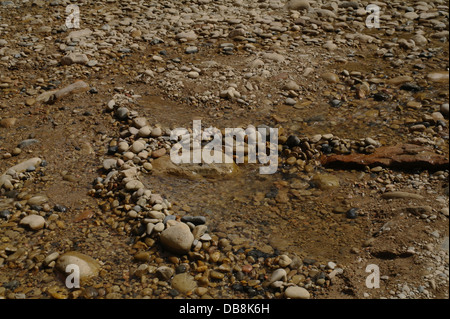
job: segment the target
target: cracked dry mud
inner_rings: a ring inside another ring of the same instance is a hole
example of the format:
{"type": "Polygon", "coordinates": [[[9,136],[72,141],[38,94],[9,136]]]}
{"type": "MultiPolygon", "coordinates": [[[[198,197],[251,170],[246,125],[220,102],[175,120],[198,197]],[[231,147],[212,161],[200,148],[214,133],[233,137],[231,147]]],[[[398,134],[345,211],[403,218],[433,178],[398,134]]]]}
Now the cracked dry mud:
{"type": "Polygon", "coordinates": [[[186,298],[268,298],[353,299],[368,298],[430,299],[448,298],[449,277],[448,258],[448,4],[444,1],[254,1],[232,0],[154,1],[0,1],[0,299],[81,298],[89,299],[186,298]],[[279,161],[276,174],[260,175],[258,164],[238,164],[235,174],[200,166],[193,169],[205,175],[193,179],[191,170],[165,170],[171,145],[168,133],[176,127],[189,128],[200,118],[203,128],[278,127],[279,161]],[[61,269],[69,256],[80,254],[91,264],[91,274],[78,288],[67,288],[61,269]],[[159,238],[164,230],[185,224],[191,228],[185,234],[190,246],[181,253],[159,238]],[[401,148],[409,150],[407,160],[365,162],[386,150],[401,148]],[[65,26],[68,4],[79,5],[80,29],[70,29],[65,26]],[[371,3],[380,7],[380,28],[366,27],[367,7],[371,3]],[[380,288],[367,288],[368,265],[377,265],[380,273],[380,288]],[[37,157],[33,165],[14,166],[37,157]],[[334,159],[339,159],[346,165],[327,165],[334,159]]]}

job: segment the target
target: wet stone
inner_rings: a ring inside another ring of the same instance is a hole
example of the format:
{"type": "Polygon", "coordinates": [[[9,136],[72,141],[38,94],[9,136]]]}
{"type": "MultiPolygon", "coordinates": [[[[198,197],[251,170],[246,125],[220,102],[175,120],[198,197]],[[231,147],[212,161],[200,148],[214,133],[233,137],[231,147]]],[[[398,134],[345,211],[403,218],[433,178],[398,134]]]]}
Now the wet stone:
{"type": "Polygon", "coordinates": [[[316,186],[318,188],[322,190],[327,190],[335,188],[339,186],[340,185],[339,180],[339,178],[333,175],[327,174],[318,174],[313,177],[312,181],[316,186]]]}
{"type": "Polygon", "coordinates": [[[414,83],[406,83],[402,85],[401,85],[400,89],[402,90],[414,92],[418,92],[422,90],[422,87],[414,83]]]}
{"type": "Polygon", "coordinates": [[[173,268],[166,266],[160,266],[156,271],[156,275],[162,280],[168,281],[173,276],[175,272],[173,268]]]}
{"type": "Polygon", "coordinates": [[[386,93],[382,92],[378,92],[373,95],[373,99],[376,101],[386,101],[390,100],[390,95],[386,93]]]}
{"type": "Polygon", "coordinates": [[[83,291],[80,297],[86,299],[94,299],[98,297],[99,296],[99,292],[96,288],[92,287],[86,287],[83,291]]]}
{"type": "Polygon", "coordinates": [[[332,107],[340,107],[342,103],[342,101],[337,99],[332,99],[330,103],[332,107]]]}
{"type": "Polygon", "coordinates": [[[117,118],[121,120],[123,120],[127,118],[128,116],[129,110],[127,108],[123,107],[119,107],[116,111],[115,113],[117,118]]]}
{"type": "Polygon", "coordinates": [[[197,284],[193,276],[192,276],[187,273],[179,273],[181,274],[176,274],[173,278],[171,282],[171,286],[179,292],[185,294],[194,290],[197,286],[197,284]]]}
{"type": "Polygon", "coordinates": [[[193,223],[195,225],[201,225],[206,223],[206,217],[202,216],[183,216],[181,219],[181,221],[186,223],[189,222],[193,223]]]}
{"type": "Polygon", "coordinates": [[[291,148],[300,145],[301,141],[297,136],[293,135],[289,136],[285,144],[291,148]]]}
{"type": "Polygon", "coordinates": [[[93,277],[97,276],[100,270],[100,264],[96,260],[89,256],[85,254],[75,251],[70,251],[65,253],[58,258],[55,266],[57,270],[66,275],[69,273],[66,271],[70,265],[76,265],[79,267],[80,281],[83,282],[93,277]]]}
{"type": "Polygon", "coordinates": [[[304,258],[303,261],[304,264],[309,265],[315,264],[317,261],[317,260],[310,258],[304,258]]]}
{"type": "Polygon", "coordinates": [[[16,280],[13,280],[3,283],[2,287],[7,288],[5,289],[13,290],[17,289],[20,285],[20,281],[16,280]]]}
{"type": "Polygon", "coordinates": [[[118,147],[117,145],[115,146],[110,146],[108,149],[108,154],[110,155],[114,155],[117,151],[118,153],[118,147]]]}
{"type": "Polygon", "coordinates": [[[184,273],[187,271],[187,266],[184,264],[180,264],[182,265],[177,265],[175,269],[175,271],[177,274],[184,273]]]}
{"type": "Polygon", "coordinates": [[[11,211],[7,210],[1,210],[0,213],[0,218],[5,219],[3,220],[8,220],[12,213],[11,211]]]}
{"type": "Polygon", "coordinates": [[[353,208],[349,209],[346,213],[346,217],[349,219],[356,219],[358,215],[358,209],[356,208],[353,208]]]}
{"type": "Polygon", "coordinates": [[[30,209],[35,211],[39,212],[43,210],[43,207],[39,205],[30,205],[30,209]]]}
{"type": "Polygon", "coordinates": [[[156,127],[152,129],[151,132],[150,136],[153,137],[160,137],[163,133],[161,128],[160,127],[156,127]]]}

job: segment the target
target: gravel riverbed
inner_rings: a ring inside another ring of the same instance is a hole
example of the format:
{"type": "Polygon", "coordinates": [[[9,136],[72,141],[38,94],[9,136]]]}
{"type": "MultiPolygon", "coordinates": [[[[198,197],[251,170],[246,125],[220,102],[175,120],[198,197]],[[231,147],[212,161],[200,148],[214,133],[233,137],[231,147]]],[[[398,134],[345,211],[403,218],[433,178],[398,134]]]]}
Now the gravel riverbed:
{"type": "Polygon", "coordinates": [[[282,0],[104,1],[0,1],[0,299],[199,299],[203,298],[226,299],[439,299],[448,298],[449,276],[448,215],[448,105],[449,101],[448,3],[444,1],[342,1],[282,0]],[[174,165],[168,155],[178,141],[170,135],[176,127],[193,133],[194,120],[201,120],[203,130],[211,126],[223,135],[226,128],[261,129],[277,128],[278,145],[265,144],[267,153],[277,149],[276,174],[260,174],[261,165],[248,163],[251,137],[243,139],[244,158],[234,157],[232,163],[174,165]],[[67,287],[67,265],[79,265],[81,287],[67,287]],[[368,28],[369,3],[380,9],[379,28],[368,28]],[[79,27],[73,27],[69,18],[75,5],[79,13],[79,27]],[[378,275],[379,285],[371,288],[371,275],[378,275]]]}

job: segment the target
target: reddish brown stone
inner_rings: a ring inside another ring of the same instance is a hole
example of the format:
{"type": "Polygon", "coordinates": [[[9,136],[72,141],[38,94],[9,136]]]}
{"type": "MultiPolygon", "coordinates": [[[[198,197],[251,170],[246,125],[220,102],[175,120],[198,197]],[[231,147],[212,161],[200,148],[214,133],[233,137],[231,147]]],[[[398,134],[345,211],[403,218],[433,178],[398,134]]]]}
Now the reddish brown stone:
{"type": "Polygon", "coordinates": [[[449,162],[448,157],[437,154],[430,148],[412,144],[401,144],[393,146],[387,146],[378,148],[373,154],[358,154],[322,156],[321,161],[322,165],[327,166],[353,168],[368,166],[370,167],[379,166],[401,169],[425,169],[436,170],[447,169],[449,162]]]}
{"type": "Polygon", "coordinates": [[[89,209],[85,209],[74,218],[74,222],[79,222],[86,219],[92,218],[95,214],[95,212],[94,211],[89,209]]]}
{"type": "Polygon", "coordinates": [[[245,273],[249,273],[251,272],[253,268],[252,265],[248,264],[246,264],[242,266],[242,271],[245,273]]]}
{"type": "Polygon", "coordinates": [[[158,158],[166,154],[166,150],[165,148],[161,148],[161,149],[156,150],[152,152],[151,156],[154,158],[158,158]]]}

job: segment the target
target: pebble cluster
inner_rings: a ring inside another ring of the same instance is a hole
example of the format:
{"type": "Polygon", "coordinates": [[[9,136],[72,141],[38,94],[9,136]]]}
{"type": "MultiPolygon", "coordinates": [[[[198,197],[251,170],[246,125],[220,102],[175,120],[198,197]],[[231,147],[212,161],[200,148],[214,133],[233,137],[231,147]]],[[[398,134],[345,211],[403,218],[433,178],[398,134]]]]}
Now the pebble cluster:
{"type": "MultiPolygon", "coordinates": [[[[111,156],[103,161],[103,168],[105,175],[96,179],[89,194],[101,200],[99,204],[104,214],[114,216],[111,222],[114,229],[130,233],[136,238],[135,247],[139,247],[133,258],[138,262],[146,262],[138,267],[134,275],[140,277],[153,273],[161,280],[171,280],[173,290],[169,290],[168,294],[189,293],[195,291],[199,298],[205,295],[210,287],[217,288],[228,284],[237,293],[246,293],[251,297],[278,298],[282,297],[307,299],[311,297],[307,289],[322,289],[330,285],[332,279],[344,271],[331,261],[326,265],[320,265],[314,260],[303,260],[280,253],[272,254],[243,246],[239,247],[238,241],[232,243],[226,238],[221,238],[209,232],[205,216],[176,215],[171,209],[171,203],[144,185],[142,175],[153,173],[152,161],[165,155],[174,142],[169,140],[170,131],[152,125],[145,119],[131,109],[130,99],[122,95],[117,95],[107,103],[106,110],[125,125],[121,127],[118,139],[114,139],[109,143],[108,152],[111,156]],[[166,253],[173,254],[167,258],[169,264],[154,266],[150,262],[161,259],[166,253]]],[[[313,140],[320,141],[322,136],[314,136],[313,140]]],[[[325,183],[329,181],[324,177],[320,182],[325,183]]]]}

